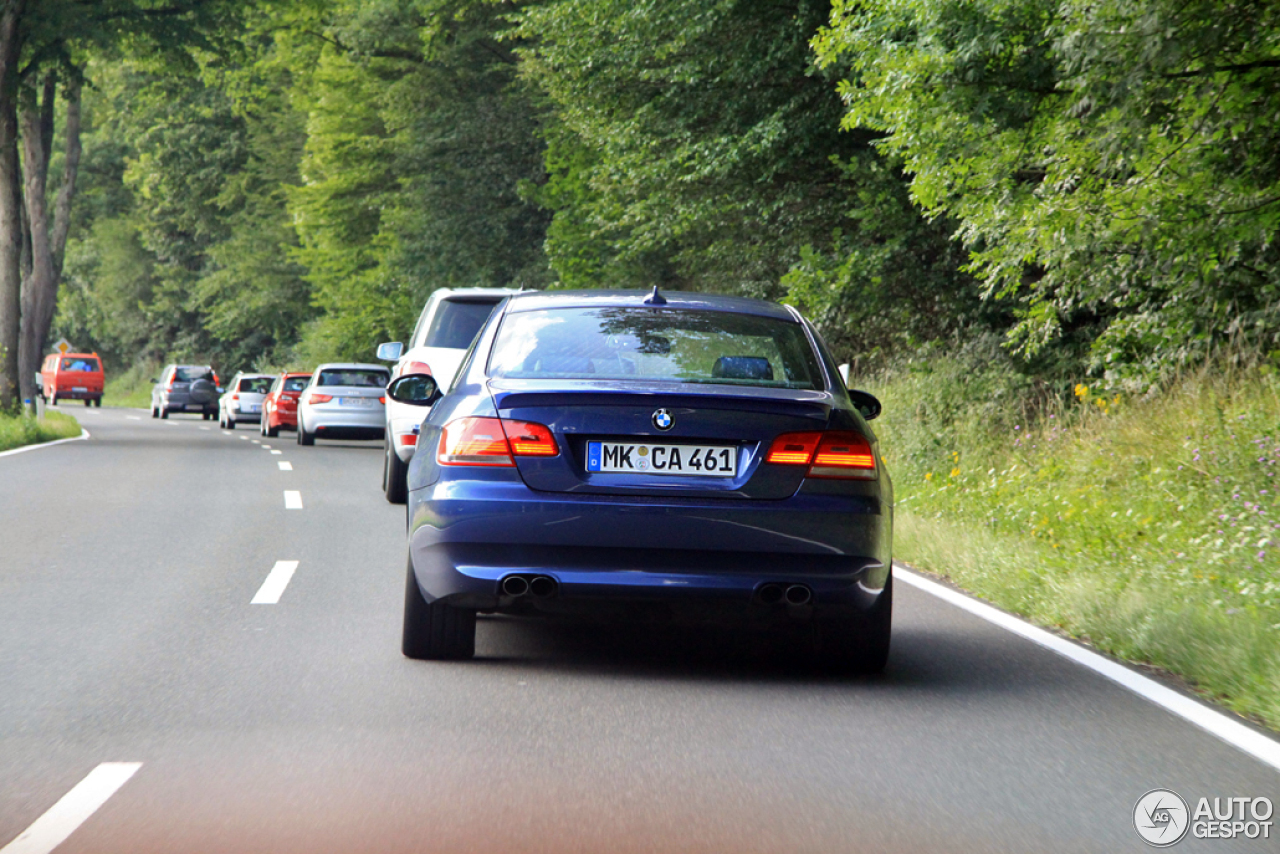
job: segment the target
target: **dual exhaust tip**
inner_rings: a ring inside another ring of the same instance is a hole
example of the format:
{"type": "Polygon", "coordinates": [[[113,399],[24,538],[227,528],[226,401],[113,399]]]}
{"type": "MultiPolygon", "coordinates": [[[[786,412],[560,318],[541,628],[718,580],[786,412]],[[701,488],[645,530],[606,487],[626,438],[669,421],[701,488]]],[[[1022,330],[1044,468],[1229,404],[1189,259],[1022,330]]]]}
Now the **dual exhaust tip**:
{"type": "Polygon", "coordinates": [[[759,588],[757,595],[760,602],[767,605],[785,604],[799,606],[811,603],[813,598],[812,590],[806,585],[800,584],[791,584],[767,583],[759,588]]]}
{"type": "Polygon", "coordinates": [[[518,575],[511,575],[504,578],[501,583],[501,589],[503,594],[514,597],[522,597],[530,594],[536,598],[548,598],[554,596],[558,591],[558,582],[549,576],[539,575],[530,577],[518,575]]]}

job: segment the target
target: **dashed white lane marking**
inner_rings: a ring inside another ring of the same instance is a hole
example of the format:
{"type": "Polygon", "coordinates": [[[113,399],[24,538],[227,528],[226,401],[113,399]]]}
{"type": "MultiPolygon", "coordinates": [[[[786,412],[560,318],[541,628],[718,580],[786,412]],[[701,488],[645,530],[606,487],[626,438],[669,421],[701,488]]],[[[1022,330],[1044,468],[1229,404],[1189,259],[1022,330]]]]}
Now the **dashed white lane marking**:
{"type": "Polygon", "coordinates": [[[0,457],[2,457],[50,447],[70,442],[91,439],[91,434],[82,427],[81,434],[76,437],[29,445],[1,452],[0,457]]]}
{"type": "Polygon", "coordinates": [[[0,850],[0,854],[48,854],[63,842],[137,772],[142,762],[106,762],[98,765],[80,782],[16,838],[0,850]]]}
{"type": "Polygon", "coordinates": [[[210,431],[211,429],[210,427],[206,426],[201,426],[199,429],[203,431],[210,431]]]}
{"type": "Polygon", "coordinates": [[[293,469],[291,462],[287,461],[278,461],[278,466],[280,470],[285,471],[292,471],[293,469]]]}
{"type": "Polygon", "coordinates": [[[264,449],[270,450],[272,446],[265,444],[261,444],[261,447],[264,449]]]}
{"type": "Polygon", "coordinates": [[[1221,713],[1084,647],[1030,624],[1025,621],[923,577],[895,564],[894,571],[896,577],[955,606],[1088,668],[1169,712],[1197,726],[1280,772],[1280,744],[1221,713]]]}
{"type": "Polygon", "coordinates": [[[280,450],[272,450],[269,452],[273,455],[282,455],[283,452],[280,450]]]}
{"type": "Polygon", "coordinates": [[[242,440],[248,441],[249,439],[249,437],[245,436],[240,436],[239,438],[242,440]]]}
{"type": "Polygon", "coordinates": [[[230,436],[235,435],[233,432],[224,430],[223,429],[222,434],[226,436],[230,436]]]}
{"type": "Polygon", "coordinates": [[[251,601],[251,604],[277,604],[299,565],[299,561],[277,561],[265,580],[251,601]]]}
{"type": "Polygon", "coordinates": [[[128,415],[127,417],[126,415],[126,420],[141,420],[141,416],[128,415]]]}
{"type": "Polygon", "coordinates": [[[261,444],[260,440],[256,439],[252,439],[251,442],[255,444],[261,444]]]}
{"type": "Polygon", "coordinates": [[[302,509],[303,507],[300,491],[292,490],[286,490],[284,493],[285,509],[302,509]]]}

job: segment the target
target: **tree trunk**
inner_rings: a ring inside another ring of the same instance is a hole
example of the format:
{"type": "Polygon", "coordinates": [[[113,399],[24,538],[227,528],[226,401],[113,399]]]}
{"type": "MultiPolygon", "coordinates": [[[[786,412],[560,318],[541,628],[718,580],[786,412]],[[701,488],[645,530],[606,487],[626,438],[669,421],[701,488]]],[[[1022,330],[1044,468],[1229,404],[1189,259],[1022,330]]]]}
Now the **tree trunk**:
{"type": "Polygon", "coordinates": [[[21,230],[20,170],[17,145],[18,125],[16,110],[20,40],[18,24],[23,12],[24,0],[0,0],[0,410],[11,411],[21,404],[19,388],[19,364],[21,301],[21,230]]]}
{"type": "Polygon", "coordinates": [[[40,363],[46,338],[56,304],[56,278],[53,266],[50,225],[46,200],[48,161],[45,131],[49,127],[43,117],[56,94],[56,80],[49,74],[43,84],[43,104],[36,96],[26,100],[19,113],[23,160],[23,192],[30,232],[32,269],[22,288],[21,306],[22,312],[19,357],[19,377],[24,397],[35,399],[34,375],[40,363]]]}

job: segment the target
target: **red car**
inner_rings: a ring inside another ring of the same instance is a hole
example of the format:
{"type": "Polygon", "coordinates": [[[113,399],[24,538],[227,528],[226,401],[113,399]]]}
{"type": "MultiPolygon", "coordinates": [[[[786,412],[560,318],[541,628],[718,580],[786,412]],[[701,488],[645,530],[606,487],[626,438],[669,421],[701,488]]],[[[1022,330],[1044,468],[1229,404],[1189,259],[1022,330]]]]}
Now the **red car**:
{"type": "Polygon", "coordinates": [[[281,429],[297,430],[297,403],[300,392],[305,388],[310,378],[310,373],[293,373],[285,372],[276,378],[263,402],[262,416],[260,422],[260,432],[266,437],[276,437],[281,429]]]}

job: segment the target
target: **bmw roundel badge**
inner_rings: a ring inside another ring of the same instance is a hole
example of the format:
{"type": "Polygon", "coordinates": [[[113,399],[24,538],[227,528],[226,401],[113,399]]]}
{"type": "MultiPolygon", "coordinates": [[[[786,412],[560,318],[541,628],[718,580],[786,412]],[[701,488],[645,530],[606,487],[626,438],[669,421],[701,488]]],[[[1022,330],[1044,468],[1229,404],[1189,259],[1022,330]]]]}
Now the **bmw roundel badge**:
{"type": "Polygon", "coordinates": [[[652,416],[652,422],[657,429],[664,431],[671,429],[674,425],[674,420],[668,409],[663,408],[655,411],[652,416]]]}

